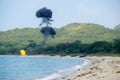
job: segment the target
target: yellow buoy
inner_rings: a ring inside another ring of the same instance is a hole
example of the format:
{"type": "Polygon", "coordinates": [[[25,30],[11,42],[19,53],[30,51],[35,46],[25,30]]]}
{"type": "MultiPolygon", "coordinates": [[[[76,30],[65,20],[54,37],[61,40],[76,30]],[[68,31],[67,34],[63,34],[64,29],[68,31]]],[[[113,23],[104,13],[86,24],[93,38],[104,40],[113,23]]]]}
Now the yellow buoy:
{"type": "Polygon", "coordinates": [[[22,56],[26,56],[26,51],[22,49],[21,51],[20,49],[20,53],[22,56]]]}

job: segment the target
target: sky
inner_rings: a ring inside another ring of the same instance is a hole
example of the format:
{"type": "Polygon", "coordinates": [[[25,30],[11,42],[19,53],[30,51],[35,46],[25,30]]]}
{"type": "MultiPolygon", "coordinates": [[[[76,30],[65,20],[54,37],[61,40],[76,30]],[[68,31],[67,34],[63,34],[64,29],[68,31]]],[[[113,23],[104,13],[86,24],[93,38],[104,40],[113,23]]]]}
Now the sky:
{"type": "Polygon", "coordinates": [[[43,7],[46,7],[52,10],[53,12],[53,17],[54,21],[52,24],[53,27],[59,27],[57,28],[64,26],[68,24],[77,22],[80,23],[93,23],[103,25],[108,28],[112,28],[119,24],[120,24],[120,0],[0,0],[0,31],[11,30],[9,29],[19,28],[30,27],[35,28],[39,27],[39,26],[41,19],[37,18],[35,15],[37,10],[43,7]]]}

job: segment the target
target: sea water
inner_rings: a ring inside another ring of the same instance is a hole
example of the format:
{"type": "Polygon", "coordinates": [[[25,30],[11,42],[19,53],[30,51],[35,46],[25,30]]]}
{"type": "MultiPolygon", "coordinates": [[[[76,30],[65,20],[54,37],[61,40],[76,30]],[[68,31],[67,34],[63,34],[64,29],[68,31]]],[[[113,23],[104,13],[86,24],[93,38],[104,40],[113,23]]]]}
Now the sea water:
{"type": "Polygon", "coordinates": [[[57,80],[57,79],[62,77],[65,76],[69,75],[82,66],[85,65],[89,64],[90,62],[86,60],[79,58],[62,57],[47,57],[27,56],[24,57],[20,56],[0,56],[0,80],[57,80]]]}

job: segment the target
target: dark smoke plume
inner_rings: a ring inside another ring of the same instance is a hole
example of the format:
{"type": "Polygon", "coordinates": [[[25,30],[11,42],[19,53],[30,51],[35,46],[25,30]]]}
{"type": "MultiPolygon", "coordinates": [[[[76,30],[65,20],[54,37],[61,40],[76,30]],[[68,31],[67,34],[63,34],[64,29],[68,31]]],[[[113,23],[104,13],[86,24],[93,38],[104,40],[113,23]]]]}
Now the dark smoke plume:
{"type": "Polygon", "coordinates": [[[53,39],[55,34],[56,36],[56,34],[55,30],[51,27],[42,27],[41,31],[40,32],[44,35],[46,36],[51,35],[52,37],[53,39]]]}
{"type": "Polygon", "coordinates": [[[54,21],[50,18],[52,18],[52,11],[51,10],[46,8],[47,7],[42,7],[44,8],[39,9],[36,13],[37,18],[42,18],[42,20],[40,24],[41,27],[43,24],[46,24],[46,26],[49,26],[49,23],[51,25],[50,21],[51,22],[54,21]]]}
{"type": "Polygon", "coordinates": [[[44,7],[40,9],[36,12],[36,17],[39,18],[43,19],[42,20],[40,24],[40,26],[42,26],[41,30],[40,31],[43,35],[44,40],[40,43],[37,47],[30,51],[32,53],[38,52],[43,46],[45,46],[47,39],[51,36],[53,39],[56,34],[55,30],[51,27],[48,25],[51,25],[51,22],[54,21],[50,18],[52,18],[52,11],[51,10],[46,8],[47,7],[44,7]],[[42,25],[45,24],[45,26],[42,25]]]}
{"type": "Polygon", "coordinates": [[[36,16],[39,18],[43,17],[46,18],[52,18],[52,11],[51,10],[46,8],[47,7],[42,7],[44,8],[40,9],[36,12],[36,16]]]}
{"type": "Polygon", "coordinates": [[[42,18],[42,20],[40,26],[44,25],[43,24],[43,23],[47,25],[43,27],[42,27],[40,32],[45,36],[47,36],[51,35],[53,39],[55,34],[56,36],[56,34],[55,30],[51,27],[48,25],[52,24],[50,22],[54,20],[51,20],[52,16],[52,11],[51,10],[46,8],[47,7],[42,7],[44,8],[39,9],[36,13],[37,18],[42,18]]]}

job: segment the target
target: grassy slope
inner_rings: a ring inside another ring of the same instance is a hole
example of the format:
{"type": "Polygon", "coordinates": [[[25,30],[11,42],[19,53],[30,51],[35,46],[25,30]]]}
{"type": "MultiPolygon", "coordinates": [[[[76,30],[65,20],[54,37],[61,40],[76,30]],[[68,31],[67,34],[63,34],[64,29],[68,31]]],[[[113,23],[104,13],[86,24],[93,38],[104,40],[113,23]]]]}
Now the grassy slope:
{"type": "MultiPolygon", "coordinates": [[[[69,24],[59,29],[56,29],[57,35],[56,34],[55,39],[49,38],[49,40],[47,42],[48,45],[52,45],[60,43],[70,42],[74,42],[75,40],[79,40],[83,42],[84,43],[91,43],[97,41],[104,41],[102,40],[109,41],[113,41],[111,40],[119,38],[120,40],[120,32],[110,29],[106,28],[103,26],[97,24],[87,23],[71,23],[73,24],[69,24]]],[[[9,30],[5,32],[0,32],[0,43],[7,43],[5,42],[9,43],[16,44],[15,46],[20,46],[22,47],[28,44],[29,44],[28,40],[33,40],[38,44],[43,40],[42,33],[41,35],[38,28],[22,28],[24,29],[19,29],[9,30]]]]}
{"type": "Polygon", "coordinates": [[[52,40],[52,42],[72,42],[76,40],[79,40],[85,43],[91,43],[97,41],[101,41],[105,40],[106,41],[110,41],[117,38],[120,38],[119,32],[116,31],[111,29],[106,28],[103,26],[96,24],[91,24],[81,23],[83,24],[73,23],[75,24],[70,24],[61,28],[58,30],[58,35],[57,33],[56,39],[52,40]]]}

